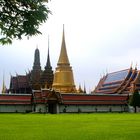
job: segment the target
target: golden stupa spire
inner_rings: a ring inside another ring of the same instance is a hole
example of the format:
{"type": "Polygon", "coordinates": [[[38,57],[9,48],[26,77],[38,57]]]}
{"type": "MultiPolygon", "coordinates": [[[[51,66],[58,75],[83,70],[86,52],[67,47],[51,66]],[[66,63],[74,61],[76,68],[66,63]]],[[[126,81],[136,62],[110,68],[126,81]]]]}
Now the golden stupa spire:
{"type": "Polygon", "coordinates": [[[73,74],[72,67],[70,65],[67,53],[65,39],[64,28],[64,24],[63,26],[63,30],[62,41],[60,54],[56,69],[54,75],[53,85],[52,88],[57,91],[61,93],[74,93],[76,92],[76,88],[75,87],[73,74]]]}
{"type": "Polygon", "coordinates": [[[2,91],[1,90],[2,94],[6,93],[7,90],[5,84],[4,75],[3,73],[3,78],[2,91]]]}
{"type": "Polygon", "coordinates": [[[58,65],[63,65],[61,64],[69,65],[70,64],[69,61],[66,48],[65,38],[64,25],[63,26],[63,30],[62,41],[60,54],[58,62],[58,65]]]}

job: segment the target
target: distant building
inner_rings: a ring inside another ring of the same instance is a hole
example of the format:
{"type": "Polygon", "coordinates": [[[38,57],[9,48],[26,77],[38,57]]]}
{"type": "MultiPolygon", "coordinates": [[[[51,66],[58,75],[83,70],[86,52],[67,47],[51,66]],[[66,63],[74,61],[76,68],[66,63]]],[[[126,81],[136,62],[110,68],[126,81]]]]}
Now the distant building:
{"type": "Polygon", "coordinates": [[[64,93],[86,93],[85,86],[83,91],[80,85],[80,89],[76,90],[73,73],[72,67],[70,65],[69,59],[67,53],[66,45],[65,40],[65,36],[64,29],[63,27],[63,31],[61,49],[60,54],[56,69],[54,75],[53,72],[52,67],[50,62],[49,47],[49,39],[48,42],[48,52],[46,65],[44,70],[41,69],[40,58],[40,53],[38,48],[36,48],[34,56],[34,61],[33,65],[32,70],[27,73],[25,74],[27,75],[20,75],[12,76],[11,75],[9,92],[19,94],[17,93],[31,94],[32,92],[32,90],[40,90],[43,88],[49,89],[53,89],[56,91],[64,93]]]}
{"type": "Polygon", "coordinates": [[[11,76],[10,83],[9,93],[13,93],[18,94],[22,93],[23,94],[29,94],[30,93],[31,95],[32,91],[29,81],[29,74],[25,75],[21,75],[11,76]]]}
{"type": "Polygon", "coordinates": [[[47,90],[42,90],[40,91],[34,91],[33,94],[34,111],[36,112],[55,113],[84,113],[103,112],[129,112],[128,101],[128,96],[126,95],[113,94],[109,95],[105,94],[99,95],[98,93],[97,95],[87,94],[67,93],[61,93],[53,91],[47,90]]]}
{"type": "Polygon", "coordinates": [[[45,89],[43,90],[37,90],[33,91],[33,94],[3,94],[5,95],[0,94],[0,112],[23,112],[27,113],[29,112],[48,113],[54,113],[52,114],[59,113],[83,113],[102,112],[129,112],[128,101],[128,96],[126,95],[114,94],[109,95],[105,94],[99,95],[86,94],[68,93],[61,93],[50,90],[45,89]]]}
{"type": "MultiPolygon", "coordinates": [[[[48,52],[46,65],[44,70],[41,69],[40,58],[40,53],[38,48],[36,48],[34,56],[34,61],[32,70],[25,75],[21,75],[11,76],[9,92],[11,94],[0,95],[0,112],[29,112],[52,113],[73,113],[90,112],[88,113],[95,112],[129,112],[129,106],[128,104],[129,96],[133,94],[136,89],[140,91],[140,71],[136,69],[138,68],[132,69],[132,66],[128,69],[111,73],[109,73],[101,78],[98,84],[94,90],[91,94],[86,94],[86,89],[84,84],[84,91],[80,84],[77,90],[74,81],[73,71],[68,58],[65,40],[64,27],[63,30],[62,41],[60,54],[54,75],[50,62],[49,47],[48,45],[48,52]]],[[[5,87],[3,82],[3,92],[5,87]]]]}
{"type": "Polygon", "coordinates": [[[121,94],[125,95],[123,94],[129,95],[133,94],[135,90],[140,90],[140,71],[136,69],[138,68],[132,69],[132,67],[131,67],[128,69],[124,70],[111,73],[109,73],[101,78],[97,86],[93,92],[91,93],[94,94],[118,94],[123,95],[121,94]]]}
{"type": "Polygon", "coordinates": [[[49,52],[49,48],[48,51],[47,61],[46,63],[45,70],[43,70],[41,69],[40,60],[40,53],[38,48],[36,48],[34,56],[34,61],[32,70],[27,73],[25,74],[27,75],[21,75],[11,76],[10,82],[10,86],[9,91],[10,93],[14,93],[18,94],[20,93],[27,94],[31,94],[32,92],[32,90],[40,90],[42,88],[52,88],[53,78],[53,71],[51,66],[49,52]]]}

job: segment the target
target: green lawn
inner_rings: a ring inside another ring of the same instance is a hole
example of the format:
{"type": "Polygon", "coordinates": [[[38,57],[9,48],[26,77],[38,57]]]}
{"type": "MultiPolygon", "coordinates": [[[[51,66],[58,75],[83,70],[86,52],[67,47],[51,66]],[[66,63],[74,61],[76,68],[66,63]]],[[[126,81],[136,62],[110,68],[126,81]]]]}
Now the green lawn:
{"type": "Polygon", "coordinates": [[[127,114],[123,113],[118,114],[112,113],[113,114],[106,113],[108,114],[104,114],[100,113],[102,114],[60,114],[56,115],[44,114],[0,114],[0,140],[55,140],[139,140],[140,138],[140,114],[127,114]]]}

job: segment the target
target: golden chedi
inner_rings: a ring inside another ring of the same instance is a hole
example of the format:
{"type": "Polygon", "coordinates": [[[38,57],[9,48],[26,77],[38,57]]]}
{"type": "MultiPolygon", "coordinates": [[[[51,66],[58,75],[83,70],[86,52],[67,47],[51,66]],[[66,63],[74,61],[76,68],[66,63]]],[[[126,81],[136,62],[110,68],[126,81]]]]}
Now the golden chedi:
{"type": "Polygon", "coordinates": [[[54,90],[55,90],[61,93],[74,93],[76,92],[76,88],[75,87],[73,74],[72,67],[70,65],[67,53],[65,41],[64,26],[63,28],[63,34],[62,39],[61,50],[59,58],[56,69],[54,75],[53,86],[52,86],[54,90]]]}

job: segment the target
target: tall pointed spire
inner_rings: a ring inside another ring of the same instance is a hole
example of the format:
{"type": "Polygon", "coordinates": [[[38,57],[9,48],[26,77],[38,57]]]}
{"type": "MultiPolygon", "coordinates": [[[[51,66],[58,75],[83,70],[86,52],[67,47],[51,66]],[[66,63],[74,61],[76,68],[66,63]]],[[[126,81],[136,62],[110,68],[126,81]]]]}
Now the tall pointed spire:
{"type": "Polygon", "coordinates": [[[135,70],[137,70],[137,63],[136,61],[135,70]]]}
{"type": "Polygon", "coordinates": [[[4,74],[3,75],[3,79],[2,92],[3,94],[7,92],[7,90],[5,85],[4,74]]]}
{"type": "Polygon", "coordinates": [[[84,83],[84,93],[86,93],[86,89],[85,82],[84,83]]]}
{"type": "Polygon", "coordinates": [[[49,47],[49,35],[48,37],[48,51],[47,60],[46,64],[45,69],[42,73],[41,78],[41,87],[44,88],[51,89],[52,88],[53,80],[53,76],[54,78],[52,67],[50,62],[49,47]]]}
{"type": "Polygon", "coordinates": [[[47,60],[46,64],[45,69],[48,68],[52,68],[51,65],[50,61],[49,48],[49,35],[48,38],[48,51],[47,60]]]}
{"type": "Polygon", "coordinates": [[[63,65],[61,64],[70,65],[67,53],[66,47],[65,38],[64,25],[63,26],[63,32],[62,39],[61,50],[58,62],[58,65],[63,65]]]}
{"type": "Polygon", "coordinates": [[[132,69],[133,65],[133,62],[131,61],[130,69],[132,69]]]}
{"type": "Polygon", "coordinates": [[[65,39],[64,29],[64,25],[63,24],[63,29],[62,40],[61,49],[59,58],[55,72],[54,76],[53,85],[53,89],[61,93],[74,93],[76,92],[76,88],[75,87],[73,74],[72,67],[70,65],[67,53],[65,39]]]}
{"type": "Polygon", "coordinates": [[[40,61],[40,53],[38,47],[37,47],[35,51],[34,58],[34,62],[33,69],[41,70],[40,61]]]}
{"type": "Polygon", "coordinates": [[[30,83],[31,87],[33,90],[37,90],[40,89],[40,77],[42,72],[40,62],[40,53],[38,48],[37,47],[34,54],[34,58],[33,69],[31,70],[30,77],[30,83]]]}

